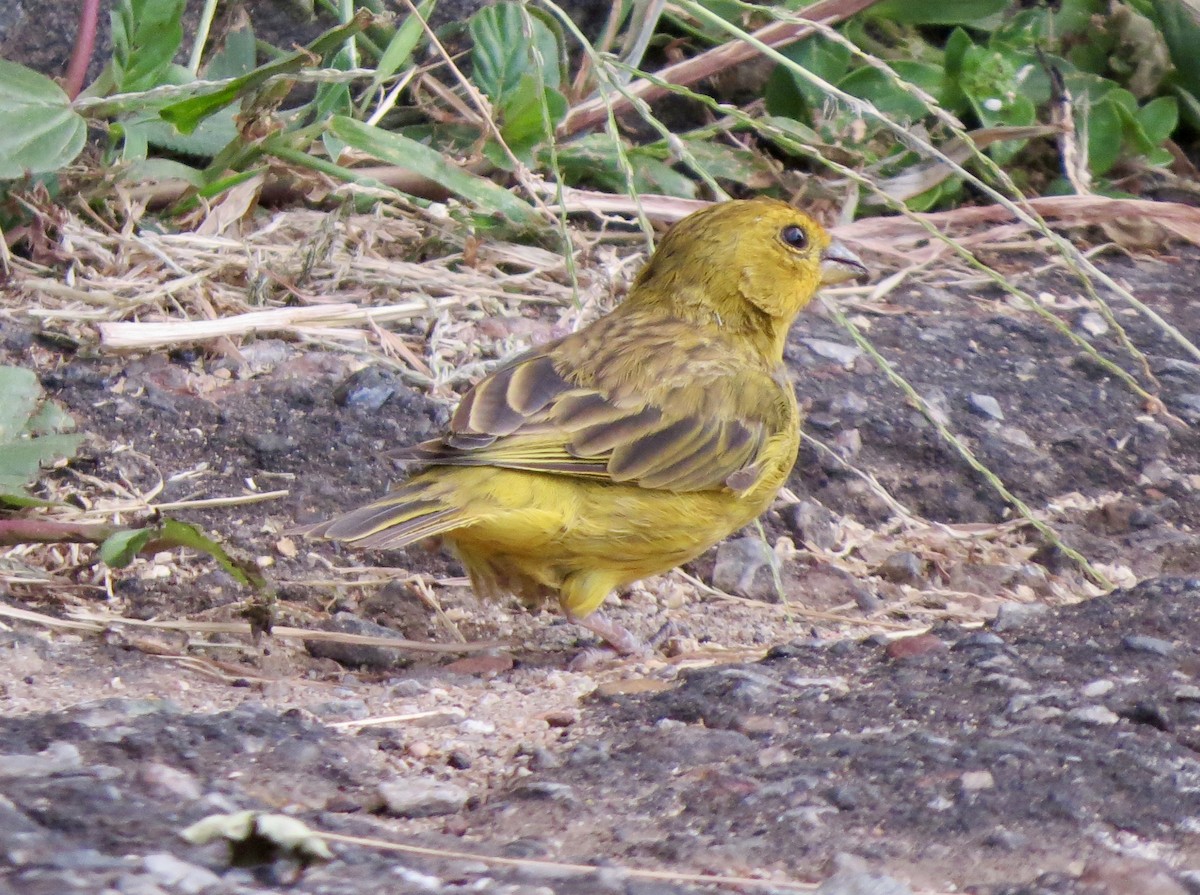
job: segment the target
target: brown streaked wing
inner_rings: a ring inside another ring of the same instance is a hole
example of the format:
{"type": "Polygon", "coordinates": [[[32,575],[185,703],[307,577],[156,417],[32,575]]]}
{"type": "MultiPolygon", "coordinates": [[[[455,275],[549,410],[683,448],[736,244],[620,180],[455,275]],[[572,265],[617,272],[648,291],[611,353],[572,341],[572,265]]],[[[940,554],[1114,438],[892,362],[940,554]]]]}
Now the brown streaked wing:
{"type": "Polygon", "coordinates": [[[450,427],[452,436],[490,435],[498,437],[508,435],[516,431],[533,415],[544,409],[553,399],[571,386],[557,371],[551,358],[545,355],[536,355],[526,360],[517,362],[502,368],[480,382],[465,396],[452,417],[450,427]]]}
{"type": "Polygon", "coordinates": [[[710,428],[704,439],[687,452],[679,455],[639,478],[639,483],[648,488],[661,488],[679,491],[703,490],[721,487],[731,474],[735,474],[753,461],[763,440],[762,435],[755,437],[748,427],[739,421],[733,420],[716,424],[710,428]]]}
{"type": "Polygon", "coordinates": [[[449,433],[442,439],[423,443],[390,456],[438,465],[489,466],[634,483],[646,488],[690,491],[736,487],[757,478],[756,460],[768,433],[777,384],[748,383],[740,420],[703,410],[682,415],[671,413],[672,393],[658,395],[660,404],[571,383],[559,373],[551,357],[541,352],[515,362],[477,384],[464,398],[452,419],[449,433]]]}

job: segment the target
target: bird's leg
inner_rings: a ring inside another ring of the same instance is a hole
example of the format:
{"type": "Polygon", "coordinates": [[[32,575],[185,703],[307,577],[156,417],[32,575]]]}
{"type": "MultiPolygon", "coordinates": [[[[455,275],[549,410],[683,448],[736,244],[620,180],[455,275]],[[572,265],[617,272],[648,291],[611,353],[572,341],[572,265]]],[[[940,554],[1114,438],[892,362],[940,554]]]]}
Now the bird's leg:
{"type": "Polygon", "coordinates": [[[568,620],[597,635],[617,653],[624,656],[646,655],[649,651],[647,645],[621,625],[607,618],[601,613],[597,611],[582,617],[568,611],[565,613],[568,620]]]}

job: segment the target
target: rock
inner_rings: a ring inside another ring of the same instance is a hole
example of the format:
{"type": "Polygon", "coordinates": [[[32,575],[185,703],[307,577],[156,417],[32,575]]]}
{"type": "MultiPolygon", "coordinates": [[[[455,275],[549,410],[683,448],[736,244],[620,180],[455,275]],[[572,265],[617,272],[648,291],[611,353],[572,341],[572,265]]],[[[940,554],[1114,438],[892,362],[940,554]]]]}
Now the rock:
{"type": "Polygon", "coordinates": [[[443,881],[437,877],[423,873],[398,863],[390,869],[390,874],[404,883],[406,887],[405,891],[439,893],[447,890],[443,881]]]}
{"type": "Polygon", "coordinates": [[[838,395],[830,401],[829,411],[842,417],[856,417],[868,413],[871,409],[871,403],[863,396],[851,390],[838,395]]]}
{"type": "Polygon", "coordinates": [[[1047,614],[1049,608],[1046,604],[1038,603],[1004,603],[998,608],[997,613],[990,626],[993,631],[1001,632],[1014,630],[1028,626],[1047,614]]]}
{"type": "Polygon", "coordinates": [[[799,341],[819,357],[834,361],[849,370],[853,368],[855,361],[863,354],[862,350],[856,346],[815,338],[806,338],[799,341]]]}
{"type": "Polygon", "coordinates": [[[35,754],[0,754],[0,778],[38,778],[66,772],[79,770],[82,766],[81,754],[76,746],[67,742],[57,741],[48,745],[47,748],[35,754]]]}
{"type": "Polygon", "coordinates": [[[1103,336],[1109,332],[1109,324],[1101,314],[1091,309],[1082,313],[1077,320],[1076,327],[1077,331],[1093,338],[1103,336]]]}
{"type": "Polygon", "coordinates": [[[295,448],[297,444],[295,440],[287,436],[274,432],[264,432],[254,431],[245,433],[241,436],[245,444],[258,455],[265,456],[284,454],[295,448]]]}
{"type": "Polygon", "coordinates": [[[778,558],[767,542],[756,536],[747,536],[723,542],[718,548],[712,579],[714,587],[725,592],[767,602],[780,602],[776,584],[779,565],[778,558]]]}
{"type": "Polygon", "coordinates": [[[375,412],[382,408],[397,390],[404,387],[397,374],[376,367],[367,367],[353,373],[334,390],[333,397],[338,406],[352,408],[367,412],[375,412]]]}
{"type": "Polygon", "coordinates": [[[797,539],[805,544],[823,550],[832,550],[838,542],[837,516],[817,501],[805,499],[783,508],[782,515],[785,522],[797,539]]]}
{"type": "Polygon", "coordinates": [[[1185,393],[1177,395],[1168,403],[1178,414],[1182,418],[1190,424],[1200,424],[1200,393],[1185,393]]]}
{"type": "Polygon", "coordinates": [[[1143,635],[1128,635],[1122,638],[1122,645],[1128,650],[1135,652],[1149,653],[1164,656],[1170,656],[1175,652],[1176,646],[1169,641],[1159,638],[1143,635]]]}
{"type": "Polygon", "coordinates": [[[182,800],[190,801],[200,798],[203,793],[202,786],[195,776],[183,770],[157,762],[151,762],[138,768],[138,776],[142,782],[165,795],[174,796],[182,800]]]}
{"type": "Polygon", "coordinates": [[[1071,710],[1066,713],[1066,720],[1097,726],[1107,726],[1117,723],[1120,719],[1118,715],[1105,707],[1098,705],[1092,705],[1071,710]]]}
{"type": "Polygon", "coordinates": [[[965,792],[971,792],[995,788],[995,781],[991,772],[986,770],[964,772],[959,779],[960,788],[965,792]]]}
{"type": "Polygon", "coordinates": [[[999,403],[995,397],[985,394],[973,393],[968,395],[967,402],[970,409],[978,415],[1001,422],[1005,417],[999,403]]]}
{"type": "Polygon", "coordinates": [[[1087,863],[1079,877],[1079,881],[1091,892],[1103,893],[1107,895],[1188,895],[1188,889],[1173,879],[1168,865],[1132,855],[1096,857],[1087,863]]]}
{"type": "Polygon", "coordinates": [[[852,460],[860,454],[862,449],[862,439],[860,430],[856,428],[840,430],[835,437],[834,448],[841,458],[848,461],[852,460]]]}
{"type": "Polygon", "coordinates": [[[384,803],[384,811],[393,816],[410,818],[427,817],[454,814],[464,808],[470,793],[464,788],[451,783],[414,779],[403,779],[380,783],[377,790],[384,803]]]}
{"type": "Polygon", "coordinates": [[[1193,362],[1171,357],[1160,357],[1151,357],[1151,369],[1156,375],[1166,378],[1200,383],[1200,364],[1193,362]]]}
{"type": "Polygon", "coordinates": [[[888,581],[898,584],[918,585],[924,582],[925,569],[923,561],[914,553],[907,551],[902,551],[893,554],[886,558],[873,572],[888,581]]]}
{"type": "Polygon", "coordinates": [[[170,854],[161,853],[146,855],[143,860],[144,869],[161,884],[173,891],[191,895],[198,895],[206,890],[219,891],[223,886],[221,878],[206,868],[184,861],[170,854]]]}
{"type": "Polygon", "coordinates": [[[361,720],[369,717],[369,711],[364,700],[357,698],[347,698],[343,699],[335,699],[313,704],[308,708],[312,713],[324,720],[335,721],[361,720]]]}
{"type": "MultiPolygon", "coordinates": [[[[926,410],[936,422],[944,426],[949,425],[950,421],[950,407],[949,400],[944,391],[934,387],[921,396],[927,406],[926,410]]],[[[922,415],[919,419],[922,425],[928,426],[922,415]]]]}
{"type": "MultiPolygon", "coordinates": [[[[349,667],[359,667],[389,669],[406,666],[412,661],[402,648],[398,648],[323,640],[305,640],[306,649],[313,657],[331,659],[349,667]]],[[[403,639],[397,631],[366,620],[348,612],[338,612],[330,619],[321,624],[321,629],[339,633],[393,639],[403,639]]]]}
{"type": "Polygon", "coordinates": [[[1138,418],[1132,445],[1134,453],[1142,463],[1147,463],[1152,460],[1161,459],[1170,453],[1171,431],[1167,426],[1151,417],[1145,416],[1138,418]]]}
{"type": "Polygon", "coordinates": [[[514,798],[530,800],[550,801],[568,804],[578,803],[578,799],[572,786],[565,784],[548,781],[531,781],[519,784],[510,791],[514,798]]]}
{"type": "Polygon", "coordinates": [[[1012,446],[1023,450],[1030,454],[1035,455],[1040,459],[1043,453],[1031,436],[1023,429],[1013,426],[1000,426],[994,434],[1001,440],[1012,446]]]}
{"type": "Polygon", "coordinates": [[[894,660],[916,657],[943,650],[947,648],[945,643],[935,635],[926,633],[909,637],[904,637],[891,641],[884,650],[887,657],[894,660]]]}
{"type": "Polygon", "coordinates": [[[1080,691],[1083,696],[1090,699],[1094,699],[1108,694],[1116,687],[1112,680],[1105,679],[1099,679],[1089,683],[1082,687],[1080,691]]]}
{"type": "Polygon", "coordinates": [[[888,876],[871,872],[864,861],[856,856],[839,854],[832,860],[837,871],[821,883],[814,891],[814,895],[913,895],[912,890],[908,885],[888,876]]]}
{"type": "Polygon", "coordinates": [[[485,737],[491,736],[496,730],[495,724],[490,722],[471,718],[461,720],[458,725],[459,730],[464,734],[485,737]]]}

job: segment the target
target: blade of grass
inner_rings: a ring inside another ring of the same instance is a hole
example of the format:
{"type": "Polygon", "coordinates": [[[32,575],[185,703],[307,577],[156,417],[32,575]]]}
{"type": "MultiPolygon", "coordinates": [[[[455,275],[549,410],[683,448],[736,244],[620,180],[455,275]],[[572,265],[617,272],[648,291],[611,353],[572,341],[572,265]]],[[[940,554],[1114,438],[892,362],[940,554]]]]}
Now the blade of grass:
{"type": "Polygon", "coordinates": [[[457,166],[437,150],[397,133],[392,133],[345,116],[334,116],[329,123],[329,131],[349,146],[387,163],[407,168],[438,183],[486,213],[500,214],[521,227],[538,228],[543,220],[535,209],[512,192],[487,179],[473,174],[457,166]]]}

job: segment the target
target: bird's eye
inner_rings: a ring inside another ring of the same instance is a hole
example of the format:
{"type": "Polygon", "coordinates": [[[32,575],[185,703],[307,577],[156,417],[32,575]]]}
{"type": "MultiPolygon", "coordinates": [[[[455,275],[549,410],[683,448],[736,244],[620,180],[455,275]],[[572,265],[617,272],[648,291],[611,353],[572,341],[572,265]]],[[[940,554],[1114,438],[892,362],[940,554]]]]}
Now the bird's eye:
{"type": "Polygon", "coordinates": [[[807,247],[808,243],[808,235],[804,229],[796,225],[789,225],[780,232],[780,237],[785,244],[795,249],[803,249],[807,247]]]}

